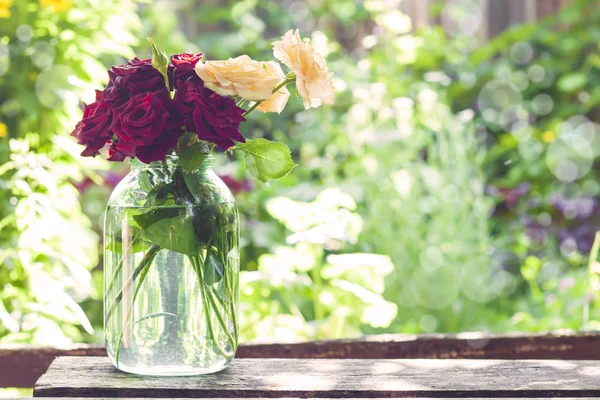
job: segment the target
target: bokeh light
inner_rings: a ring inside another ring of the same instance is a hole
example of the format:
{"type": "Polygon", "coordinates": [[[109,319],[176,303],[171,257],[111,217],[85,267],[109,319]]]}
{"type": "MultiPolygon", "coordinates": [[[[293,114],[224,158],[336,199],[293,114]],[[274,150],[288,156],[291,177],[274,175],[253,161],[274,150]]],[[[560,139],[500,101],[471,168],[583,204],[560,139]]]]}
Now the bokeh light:
{"type": "Polygon", "coordinates": [[[522,65],[527,64],[531,61],[534,56],[534,51],[532,47],[529,43],[525,42],[518,42],[511,47],[510,52],[511,59],[516,63],[522,65]]]}
{"type": "Polygon", "coordinates": [[[56,109],[68,107],[76,107],[79,102],[79,100],[72,90],[75,86],[75,76],[71,67],[64,65],[55,65],[40,73],[37,78],[35,87],[37,96],[41,104],[51,109],[56,109]]]}
{"type": "Polygon", "coordinates": [[[18,26],[15,32],[18,40],[22,42],[28,42],[32,39],[33,35],[33,29],[30,25],[26,24],[23,24],[18,26]]]}
{"type": "Polygon", "coordinates": [[[54,48],[50,43],[46,42],[37,42],[31,49],[31,59],[34,65],[36,65],[40,70],[45,70],[51,67],[54,61],[55,57],[55,52],[54,48]]]}
{"type": "Polygon", "coordinates": [[[441,15],[441,22],[447,32],[453,35],[461,34],[468,35],[474,35],[480,28],[482,16],[481,8],[479,2],[471,0],[451,0],[446,5],[441,15]]]}
{"type": "Polygon", "coordinates": [[[8,70],[10,66],[10,57],[9,50],[8,46],[1,44],[0,45],[0,76],[3,76],[8,70]]]}

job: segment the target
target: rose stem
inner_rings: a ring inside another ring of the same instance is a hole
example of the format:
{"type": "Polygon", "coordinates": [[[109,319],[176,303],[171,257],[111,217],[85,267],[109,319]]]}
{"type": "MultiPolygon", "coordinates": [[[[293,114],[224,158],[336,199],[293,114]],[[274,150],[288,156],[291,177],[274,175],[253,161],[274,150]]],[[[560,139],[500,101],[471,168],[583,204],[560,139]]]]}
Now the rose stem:
{"type": "MultiPolygon", "coordinates": [[[[234,298],[233,297],[234,289],[229,285],[228,272],[228,268],[223,255],[225,252],[223,248],[219,251],[222,264],[223,264],[223,277],[225,288],[227,292],[226,297],[229,303],[228,305],[225,300],[219,296],[215,289],[211,286],[211,295],[214,296],[227,312],[232,320],[234,327],[234,336],[237,342],[238,336],[238,327],[236,321],[234,298]],[[229,309],[229,304],[231,307],[231,309],[229,309]]],[[[225,238],[221,237],[221,243],[224,243],[224,239],[225,238]]]]}
{"type": "Polygon", "coordinates": [[[162,165],[165,172],[166,176],[170,176],[170,172],[166,160],[162,160],[162,165]]]}
{"type": "MultiPolygon", "coordinates": [[[[118,274],[122,268],[123,264],[124,256],[122,256],[114,272],[111,280],[105,292],[105,297],[107,298],[114,285],[115,282],[118,274]]],[[[141,235],[142,231],[140,230],[136,236],[132,239],[131,245],[132,249],[133,247],[139,239],[141,235]]]]}
{"type": "MultiPolygon", "coordinates": [[[[205,284],[204,276],[204,272],[200,262],[200,258],[197,257],[199,276],[201,280],[201,287],[203,293],[209,301],[216,316],[219,323],[223,329],[225,333],[230,344],[235,348],[237,342],[233,338],[222,317],[221,313],[219,312],[217,304],[212,296],[211,291],[207,291],[205,288],[209,286],[205,284]]],[[[226,353],[226,352],[220,348],[217,342],[216,344],[221,352],[225,355],[232,355],[231,351],[226,353]]],[[[210,246],[210,240],[208,246],[210,246]]]]}
{"type": "MultiPolygon", "coordinates": [[[[119,362],[119,358],[123,336],[126,328],[131,319],[131,316],[136,299],[139,291],[154,259],[156,252],[154,252],[148,257],[147,257],[150,253],[150,249],[142,261],[141,261],[140,265],[142,265],[142,271],[140,275],[140,278],[137,283],[134,292],[132,300],[125,318],[125,322],[122,327],[117,346],[117,349],[115,357],[115,363],[118,368],[119,362]]],[[[155,247],[159,246],[152,246],[155,247]]]]}
{"type": "Polygon", "coordinates": [[[230,242],[227,240],[225,231],[222,228],[220,231],[221,240],[220,240],[222,247],[220,250],[220,254],[221,260],[223,267],[223,278],[227,295],[231,308],[231,316],[234,327],[234,334],[236,341],[239,339],[238,328],[236,321],[235,308],[235,300],[234,296],[235,294],[234,281],[229,282],[228,275],[228,263],[226,262],[226,258],[225,253],[228,253],[228,247],[224,244],[230,242]]]}
{"type": "Polygon", "coordinates": [[[140,263],[133,272],[129,279],[125,283],[113,301],[108,311],[105,316],[105,324],[109,324],[108,323],[114,311],[119,303],[122,299],[123,293],[133,282],[142,271],[146,262],[150,259],[153,259],[156,254],[160,249],[160,247],[154,244],[147,252],[144,257],[140,263]]]}
{"type": "MultiPolygon", "coordinates": [[[[230,357],[234,354],[232,352],[228,352],[221,348],[217,340],[216,340],[209,312],[210,310],[207,299],[209,298],[206,292],[205,287],[204,279],[202,269],[202,264],[198,256],[193,256],[195,257],[190,257],[190,259],[195,268],[198,277],[204,311],[205,313],[207,326],[209,337],[214,343],[216,347],[223,356],[230,357]]],[[[220,317],[218,310],[215,309],[217,316],[220,317]]],[[[228,333],[227,329],[224,330],[228,333]]]]}
{"type": "MultiPolygon", "coordinates": [[[[236,341],[239,339],[238,324],[237,326],[235,307],[235,300],[234,295],[235,291],[233,286],[234,284],[232,280],[230,288],[230,281],[229,283],[227,268],[226,264],[224,264],[224,282],[227,293],[227,297],[229,301],[230,305],[230,316],[231,316],[234,328],[234,334],[236,341]]],[[[215,295],[219,300],[224,301],[220,297],[216,296],[216,292],[215,295]]],[[[224,308],[227,308],[224,303],[224,308]]]]}

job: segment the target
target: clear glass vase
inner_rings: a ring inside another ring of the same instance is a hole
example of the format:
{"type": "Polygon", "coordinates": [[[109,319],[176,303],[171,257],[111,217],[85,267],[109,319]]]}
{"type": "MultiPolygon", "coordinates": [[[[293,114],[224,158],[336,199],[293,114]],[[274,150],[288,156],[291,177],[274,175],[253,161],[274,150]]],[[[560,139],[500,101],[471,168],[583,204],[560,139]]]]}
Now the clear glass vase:
{"type": "Polygon", "coordinates": [[[226,186],[211,169],[213,158],[206,155],[201,166],[192,172],[185,172],[176,156],[169,156],[165,162],[143,164],[135,160],[131,161],[131,171],[117,186],[111,196],[107,208],[104,227],[105,327],[105,342],[109,357],[118,369],[136,374],[170,376],[195,375],[211,373],[224,369],[231,361],[237,348],[238,331],[239,265],[239,219],[233,196],[226,186]]]}

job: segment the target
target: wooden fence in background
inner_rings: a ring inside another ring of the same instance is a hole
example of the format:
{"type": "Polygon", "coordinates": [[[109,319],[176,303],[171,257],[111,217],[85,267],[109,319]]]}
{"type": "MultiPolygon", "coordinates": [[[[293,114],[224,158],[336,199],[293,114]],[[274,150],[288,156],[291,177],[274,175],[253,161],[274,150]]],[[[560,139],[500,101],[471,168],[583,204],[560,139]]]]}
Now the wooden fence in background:
{"type": "MultiPolygon", "coordinates": [[[[479,36],[484,40],[494,37],[509,27],[518,23],[538,20],[548,15],[555,13],[563,6],[571,2],[573,0],[471,0],[478,6],[481,11],[481,22],[479,30],[479,36]]],[[[400,3],[400,10],[411,17],[415,28],[425,25],[440,24],[440,17],[431,17],[429,11],[432,5],[437,3],[464,2],[470,0],[402,0],[400,3]]]]}
{"type": "MultiPolygon", "coordinates": [[[[438,25],[442,23],[442,17],[438,15],[433,16],[430,9],[440,7],[444,8],[450,3],[472,3],[478,7],[480,20],[477,36],[484,42],[512,26],[524,22],[534,21],[555,13],[563,6],[572,2],[574,0],[399,0],[398,8],[412,19],[413,29],[429,25],[438,25]]],[[[168,0],[171,8],[176,10],[179,21],[179,27],[188,37],[193,39],[205,32],[224,31],[225,27],[220,24],[199,24],[190,10],[196,9],[195,4],[218,6],[228,4],[231,0],[194,0],[182,6],[175,0],[168,0]]],[[[350,50],[359,47],[364,36],[371,34],[374,25],[372,21],[363,21],[357,24],[354,37],[337,37],[338,41],[350,50]]],[[[285,7],[296,2],[304,3],[306,7],[310,8],[310,2],[306,0],[274,0],[285,7]]],[[[600,0],[590,0],[590,6],[600,7],[600,0]]],[[[271,36],[277,32],[270,32],[271,36]]]]}
{"type": "MultiPolygon", "coordinates": [[[[434,25],[442,23],[440,16],[431,16],[430,9],[435,5],[443,5],[453,2],[471,2],[477,5],[481,13],[481,22],[479,30],[479,37],[484,40],[494,37],[509,27],[518,23],[538,20],[548,15],[555,13],[563,6],[574,0],[400,0],[398,8],[412,19],[414,29],[426,25],[434,25]]],[[[194,9],[194,6],[188,3],[185,9],[178,9],[178,15],[181,29],[191,38],[201,35],[202,31],[218,31],[223,28],[217,24],[213,25],[199,25],[188,9],[194,9]]],[[[199,4],[218,6],[229,2],[229,0],[193,0],[199,4]]],[[[360,43],[361,36],[369,33],[369,24],[358,26],[356,44],[360,43]]],[[[176,0],[170,0],[170,7],[176,9],[180,8],[176,0]]],[[[275,0],[283,5],[288,4],[293,0],[275,0]]],[[[600,0],[590,0],[590,5],[595,4],[600,8],[600,0]]],[[[295,0],[306,4],[308,0],[295,0]]]]}

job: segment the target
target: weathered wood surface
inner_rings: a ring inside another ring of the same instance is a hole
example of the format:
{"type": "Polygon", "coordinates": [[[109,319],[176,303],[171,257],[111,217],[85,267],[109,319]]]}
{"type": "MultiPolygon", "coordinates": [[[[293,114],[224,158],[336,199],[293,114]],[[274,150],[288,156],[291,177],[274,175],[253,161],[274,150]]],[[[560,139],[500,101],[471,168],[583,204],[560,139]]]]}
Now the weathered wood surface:
{"type": "MultiPolygon", "coordinates": [[[[377,335],[359,339],[279,344],[242,344],[238,350],[236,358],[361,358],[365,359],[408,358],[458,359],[462,358],[483,359],[529,359],[600,360],[600,333],[587,333],[556,332],[541,334],[496,334],[466,333],[455,335],[440,334],[428,335],[377,335]]],[[[80,345],[76,347],[62,349],[21,346],[0,347],[0,387],[32,387],[40,376],[44,373],[54,358],[67,355],[78,356],[106,356],[106,350],[100,346],[80,345]]]]}
{"type": "Polygon", "coordinates": [[[34,396],[59,397],[85,397],[222,398],[249,397],[274,398],[289,397],[312,398],[443,397],[455,398],[460,397],[596,397],[600,396],[600,363],[593,361],[533,360],[369,360],[263,359],[236,359],[228,369],[217,374],[195,377],[168,378],[136,376],[117,371],[106,357],[59,357],[37,383],[34,389],[34,396]]]}

